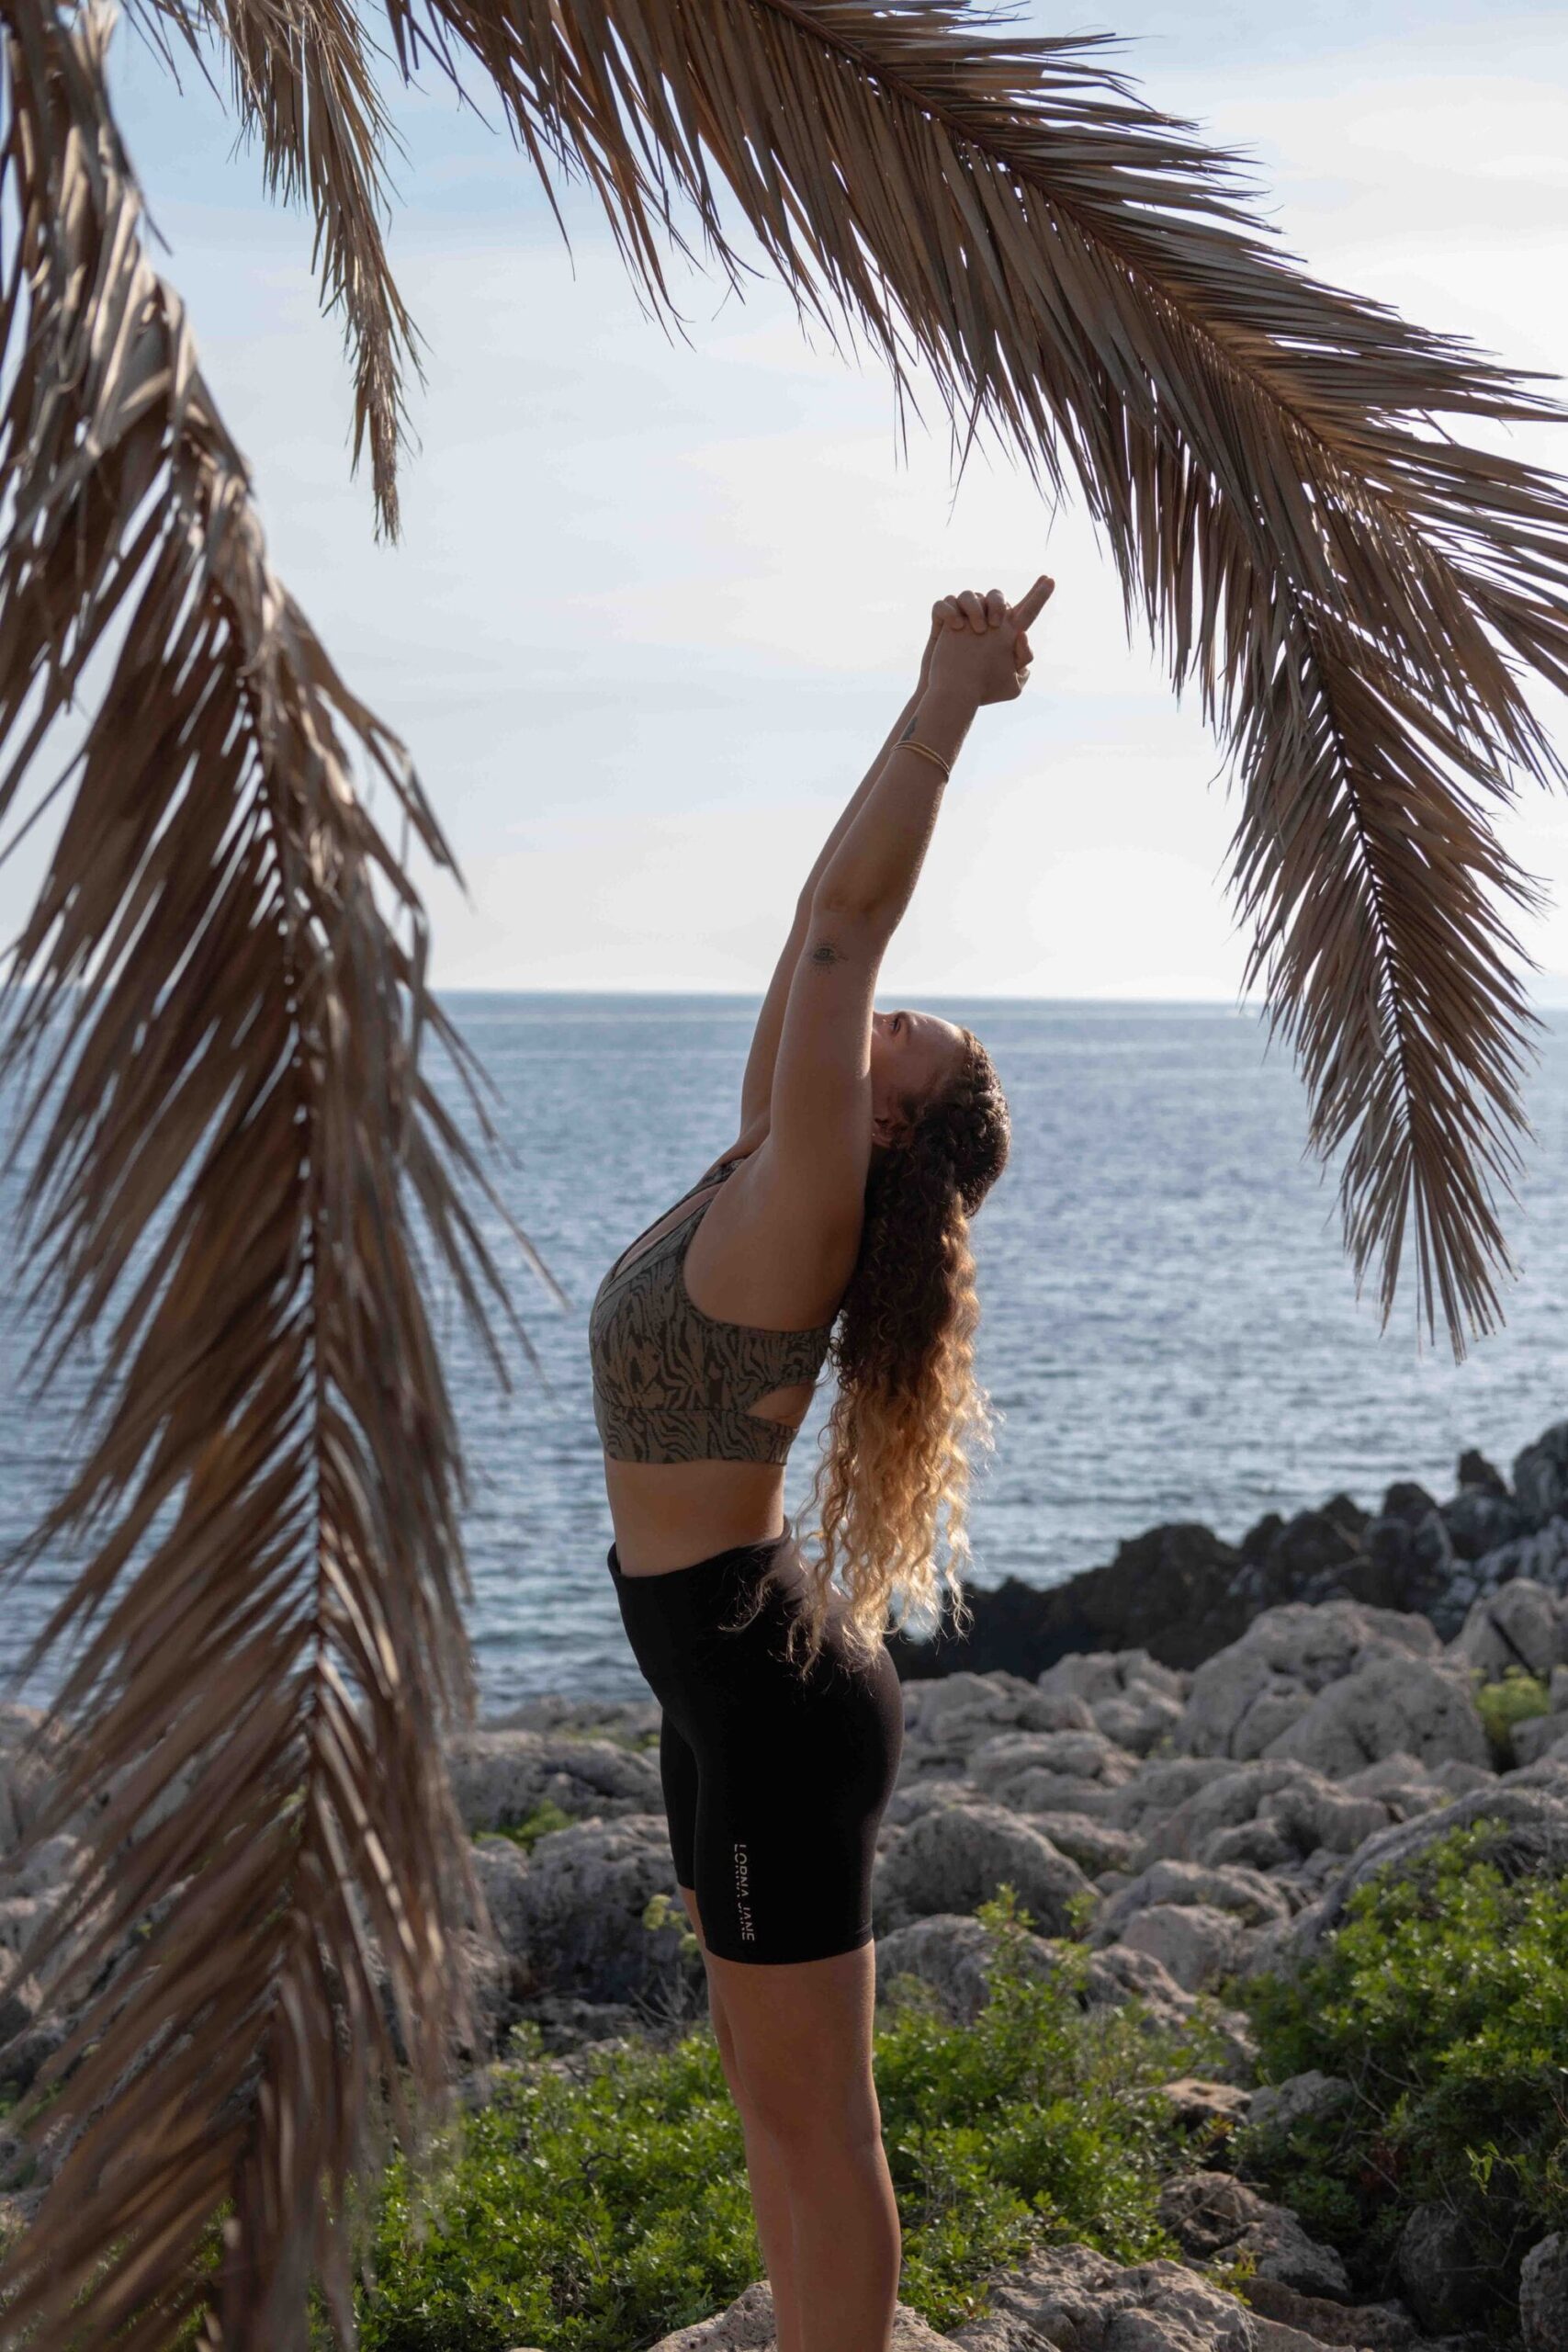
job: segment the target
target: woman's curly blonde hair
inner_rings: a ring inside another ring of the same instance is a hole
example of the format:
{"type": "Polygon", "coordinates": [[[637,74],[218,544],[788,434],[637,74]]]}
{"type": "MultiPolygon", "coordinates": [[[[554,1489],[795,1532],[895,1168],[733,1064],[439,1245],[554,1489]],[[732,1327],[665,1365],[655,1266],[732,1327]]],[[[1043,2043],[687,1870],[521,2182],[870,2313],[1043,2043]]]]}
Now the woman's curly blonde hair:
{"type": "Polygon", "coordinates": [[[965,1028],[958,1072],[931,1102],[904,1103],[908,1139],[873,1155],[857,1262],[838,1315],[829,1353],[839,1384],[810,1501],[821,1546],[814,1559],[794,1551],[806,1589],[789,1623],[788,1654],[808,1673],[820,1650],[839,1574],[842,1589],[841,1631],[863,1662],[880,1653],[891,1601],[934,1627],[950,1593],[956,1631],[967,1621],[959,1570],[970,1555],[965,1525],[970,1446],[993,1444],[988,1396],[973,1376],[974,1340],[979,1317],[968,1225],[1006,1164],[1010,1142],[1010,1113],[994,1066],[980,1041],[965,1028]],[[938,1566],[939,1522],[945,1509],[946,1558],[938,1566]]]}

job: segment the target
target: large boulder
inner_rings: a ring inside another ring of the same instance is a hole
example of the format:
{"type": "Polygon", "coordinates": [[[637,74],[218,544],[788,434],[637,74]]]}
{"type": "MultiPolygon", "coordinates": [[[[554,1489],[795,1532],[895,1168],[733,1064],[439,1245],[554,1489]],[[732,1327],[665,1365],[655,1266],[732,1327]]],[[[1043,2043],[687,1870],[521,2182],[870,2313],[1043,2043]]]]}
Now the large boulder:
{"type": "MultiPolygon", "coordinates": [[[[708,2319],[682,2328],[660,2340],[650,2352],[775,2352],[777,2335],[770,2284],[763,2278],[750,2284],[732,2304],[708,2319]]],[[[896,2309],[889,2352],[941,2352],[950,2340],[936,2334],[925,2321],[902,2302],[896,2309]]]]}
{"type": "Polygon", "coordinates": [[[1560,2352],[1568,2342],[1568,2234],[1556,2231],[1538,2242],[1525,2256],[1519,2279],[1519,2311],[1521,2332],[1526,2352],[1560,2352]]]}
{"type": "Polygon", "coordinates": [[[916,1918],[940,1913],[972,1913],[1010,1881],[1036,1928],[1045,1934],[1064,1934],[1070,1927],[1069,1904],[1095,1894],[1088,1876],[1032,1825],[998,1804],[981,1802],[946,1805],[908,1825],[878,1857],[874,1882],[874,1904],[879,1925],[890,1930],[916,1918]]]}
{"type": "Polygon", "coordinates": [[[1521,1575],[1502,1585],[1495,1592],[1479,1597],[1472,1604],[1450,1652],[1490,1680],[1498,1679],[1512,1667],[1549,1681],[1554,1668],[1568,1663],[1568,1601],[1534,1579],[1521,1575]]]}
{"type": "Polygon", "coordinates": [[[528,1956],[532,1976],[540,1989],[577,1992],[596,2002],[627,2001],[662,1988],[681,1971],[681,1937],[688,1923],[677,1890],[663,1814],[640,1813],[608,1821],[591,1821],[549,1833],[538,1839],[517,1890],[513,1931],[528,1956]],[[643,1916],[650,1898],[660,1893],[670,1894],[675,1910],[671,1924],[654,1930],[644,1926],[643,1916]]]}
{"type": "Polygon", "coordinates": [[[1230,1760],[1222,1758],[1175,1756],[1145,1761],[1136,1776],[1113,1792],[1106,1817],[1136,1835],[1145,1836],[1174,1808],[1179,1806],[1202,1788],[1235,1770],[1230,1760]]]}
{"type": "MultiPolygon", "coordinates": [[[[943,2012],[956,2023],[972,2024],[987,2000],[993,1944],[982,1922],[971,1914],[938,1913],[877,1934],[875,1965],[879,1998],[899,1976],[913,1976],[935,1992],[943,2012]]],[[[1028,1974],[1045,1978],[1055,1973],[1059,1964],[1055,1945],[1043,1937],[1030,1932],[1020,1944],[1021,1963],[1028,1974]]]]}
{"type": "Polygon", "coordinates": [[[1125,1650],[1079,1653],[1061,1659],[1039,1677],[1040,1690],[1065,1697],[1071,1695],[1088,1705],[1097,1728],[1123,1749],[1143,1756],[1171,1735],[1180,1717],[1190,1675],[1156,1661],[1145,1647],[1125,1650]]]}
{"type": "Polygon", "coordinates": [[[1253,2256],[1258,2274],[1309,2294],[1348,2301],[1351,2288],[1343,2260],[1336,2250],[1311,2238],[1290,2209],[1271,2203],[1248,2186],[1227,2173],[1200,2170],[1174,2177],[1162,2185],[1156,2212],[1190,2256],[1201,2261],[1245,2252],[1253,2256]]]}
{"type": "Polygon", "coordinates": [[[1266,1611],[1233,1643],[1198,1668],[1173,1741],[1183,1753],[1245,1760],[1269,1752],[1280,1736],[1305,1713],[1314,1695],[1374,1658],[1394,1654],[1410,1657],[1437,1657],[1439,1647],[1436,1633],[1426,1618],[1336,1600],[1316,1607],[1292,1603],[1266,1611]]]}
{"type": "Polygon", "coordinates": [[[1394,2269],[1410,2306],[1422,2324],[1436,2330],[1461,2330],[1483,2317],[1496,2288],[1491,2266],[1482,2261],[1471,2241],[1461,2217],[1444,2202],[1418,2204],[1409,2214],[1394,2247],[1394,2269]]]}
{"type": "Polygon", "coordinates": [[[1137,1911],[1156,1904],[1205,1905],[1235,1914],[1245,1924],[1254,1925],[1293,1917],[1293,1908],[1285,1893],[1264,1873],[1240,1867],[1205,1867],[1194,1862],[1166,1859],[1155,1861],[1109,1898],[1097,1917],[1091,1940],[1098,1946],[1119,1939],[1125,1924],[1137,1911]]]}
{"type": "Polygon", "coordinates": [[[1475,1703],[1471,1678],[1461,1662],[1398,1654],[1373,1657],[1316,1695],[1305,1711],[1265,1747],[1266,1757],[1295,1758],[1333,1780],[1347,1778],[1374,1761],[1398,1752],[1427,1764],[1452,1758],[1483,1769],[1490,1761],[1490,1746],[1475,1703]]]}
{"type": "Polygon", "coordinates": [[[1180,2263],[1165,2258],[1124,2266],[1085,2245],[1076,2244],[1033,2250],[1022,2265],[989,2282],[987,2315],[964,2323],[945,2340],[967,2352],[1262,2352],[1258,2326],[1240,2301],[1180,2263]]]}
{"type": "Polygon", "coordinates": [[[659,1810],[662,1804],[658,1758],[611,1741],[523,1729],[482,1729],[457,1736],[447,1745],[446,1757],[455,1799],[466,1828],[495,1830],[522,1823],[548,1801],[574,1818],[612,1817],[659,1810]]]}
{"type": "MultiPolygon", "coordinates": [[[[1151,1824],[1138,1852],[1138,1868],[1167,1857],[1210,1863],[1245,1860],[1247,1849],[1245,1833],[1260,1828],[1268,1833],[1256,1846],[1265,1870],[1324,1849],[1348,1853],[1404,1814],[1383,1797],[1350,1791],[1294,1758],[1269,1758],[1231,1765],[1151,1824]]],[[[1427,1804],[1441,1803],[1442,1790],[1427,1780],[1427,1804]]]]}
{"type": "Polygon", "coordinates": [[[1118,1943],[1155,1958],[1184,1989],[1195,1993],[1206,1989],[1236,1971],[1242,1955],[1245,1924],[1236,1913],[1208,1904],[1167,1902],[1143,1905],[1129,1917],[1118,1935],[1118,1943]]]}
{"type": "Polygon", "coordinates": [[[992,1737],[975,1749],[968,1761],[967,1777],[980,1791],[996,1801],[1017,1810],[1043,1810],[1032,1798],[1043,1785],[1055,1792],[1063,1782],[1084,1784],[1085,1788],[1112,1791],[1136,1777],[1140,1760],[1094,1729],[1043,1733],[1012,1733],[992,1737]]]}
{"type": "Polygon", "coordinates": [[[1247,2112],[1248,2129],[1286,2136],[1299,2125],[1337,2112],[1355,2100],[1355,2087],[1348,2079],[1314,2068],[1291,2075],[1276,2085],[1261,2085],[1254,2091],[1247,2112]]]}
{"type": "Polygon", "coordinates": [[[984,1673],[959,1671],[936,1680],[908,1682],[903,1692],[905,1730],[901,1778],[964,1769],[976,1749],[1008,1733],[1047,1735],[1076,1730],[1094,1734],[1094,1718],[1086,1702],[1072,1694],[1043,1691],[1017,1673],[998,1670],[984,1673]]]}

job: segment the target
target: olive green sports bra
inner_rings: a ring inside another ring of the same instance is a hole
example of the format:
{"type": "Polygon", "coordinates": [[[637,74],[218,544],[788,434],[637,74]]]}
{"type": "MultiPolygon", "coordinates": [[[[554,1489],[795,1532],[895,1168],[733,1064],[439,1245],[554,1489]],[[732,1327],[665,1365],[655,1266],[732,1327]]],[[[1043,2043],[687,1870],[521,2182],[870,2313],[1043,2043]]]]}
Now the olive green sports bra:
{"type": "MultiPolygon", "coordinates": [[[[827,1353],[833,1324],[799,1330],[769,1329],[715,1319],[691,1301],[683,1276],[684,1257],[708,1204],[705,1201],[627,1265],[635,1240],[604,1276],[592,1304],[589,1325],[595,1419],[608,1458],[636,1463],[676,1463],[717,1459],[784,1464],[796,1428],[749,1409],[776,1389],[817,1381],[827,1353]]],[[[681,1200],[733,1172],[742,1155],[710,1170],[681,1200]]]]}

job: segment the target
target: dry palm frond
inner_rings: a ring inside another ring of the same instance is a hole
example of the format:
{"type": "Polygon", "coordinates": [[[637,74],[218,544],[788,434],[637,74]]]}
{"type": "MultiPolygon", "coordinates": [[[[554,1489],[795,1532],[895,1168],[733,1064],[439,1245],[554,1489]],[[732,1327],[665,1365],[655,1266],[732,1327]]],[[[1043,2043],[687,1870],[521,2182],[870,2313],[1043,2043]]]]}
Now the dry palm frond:
{"type": "Polygon", "coordinates": [[[464,51],[482,63],[547,187],[550,161],[596,188],[638,288],[673,318],[660,256],[682,198],[734,282],[745,266],[725,234],[718,193],[727,187],[804,312],[861,324],[889,362],[902,400],[911,341],[969,438],[987,423],[1054,492],[1075,476],[1118,564],[1129,618],[1140,608],[1179,684],[1193,678],[1243,776],[1233,881],[1257,939],[1245,986],[1264,967],[1272,1021],[1292,1037],[1313,1096],[1312,1141],[1325,1158],[1348,1139],[1339,1204],[1358,1281],[1381,1252],[1382,1321],[1390,1317],[1407,1221],[1416,1227],[1417,1307],[1431,1332],[1439,1300],[1455,1353],[1497,1320],[1495,1271],[1508,1265],[1494,1183],[1512,1189],[1527,1124],[1517,1092],[1533,1027],[1503,914],[1540,895],[1494,838],[1488,816],[1527,773],[1555,780],[1562,770],[1520,688],[1522,664],[1568,685],[1568,501],[1550,475],[1438,434],[1433,417],[1559,421],[1564,412],[1458,340],[1427,334],[1383,307],[1313,281],[1249,215],[1236,162],[1150,107],[1102,63],[1100,39],[1012,38],[956,0],[386,0],[405,74],[428,51],[455,76],[464,51]]]}
{"type": "Polygon", "coordinates": [[[182,307],[145,258],[137,198],[103,88],[108,17],[90,9],[68,30],[43,0],[0,0],[5,69],[0,290],[7,394],[0,418],[0,825],[13,810],[52,721],[94,677],[62,831],[7,976],[0,1079],[38,1073],[11,1148],[39,1128],[23,1206],[62,1351],[96,1323],[107,1328],[94,1404],[114,1392],[80,1474],[18,1555],[24,1569],[61,1538],[92,1533],[91,1556],[15,1672],[19,1685],[68,1634],[78,1645],[46,1724],[54,1779],[22,1853],[67,1826],[85,1839],[85,1868],[20,1958],[76,2022],[11,2121],[64,2156],[31,2224],[0,2267],[6,2341],[161,2346],[212,2295],[203,2341],[246,2352],[304,2346],[306,2281],[318,2271],[346,2336],[352,2269],[339,2219],[346,2184],[383,2153],[388,2118],[413,2144],[445,2095],[469,1996],[453,1931],[476,1900],[470,1860],[440,1755],[445,1736],[474,1713],[457,1517],[466,1487],[450,1401],[421,1297],[417,1215],[506,1377],[487,1314],[506,1293],[457,1180],[473,1178],[510,1227],[475,1154],[420,1069],[422,1034],[446,1044],[491,1135],[461,1046],[428,990],[421,901],[352,786],[349,749],[389,786],[403,824],[443,867],[457,869],[400,744],[353,696],[267,561],[246,469],[200,375],[182,307]],[[224,2212],[222,2257],[205,2281],[191,2257],[224,2212]]]}
{"type": "Polygon", "coordinates": [[[378,537],[399,537],[398,458],[410,435],[402,371],[408,364],[423,384],[418,333],[392,278],[381,224],[389,209],[384,183],[383,151],[393,136],[358,22],[351,10],[324,0],[142,0],[138,13],[172,64],[163,26],[171,22],[206,69],[201,29],[209,26],[227,51],[236,107],[245,131],[260,135],[266,190],[290,203],[303,192],[313,211],[324,311],[341,310],[354,381],[352,471],[368,442],[378,537]]]}

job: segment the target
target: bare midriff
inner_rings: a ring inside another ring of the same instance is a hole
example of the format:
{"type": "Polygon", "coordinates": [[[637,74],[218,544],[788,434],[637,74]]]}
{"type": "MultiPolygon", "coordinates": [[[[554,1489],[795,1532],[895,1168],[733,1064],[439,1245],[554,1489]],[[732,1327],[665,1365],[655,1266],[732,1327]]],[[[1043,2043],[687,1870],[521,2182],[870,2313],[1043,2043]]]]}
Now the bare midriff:
{"type": "Polygon", "coordinates": [[[773,1464],[730,1462],[664,1464],[625,1463],[607,1459],[604,1467],[620,1568],[625,1576],[655,1575],[687,1566],[735,1546],[772,1540],[784,1530],[784,1467],[773,1464]]]}

